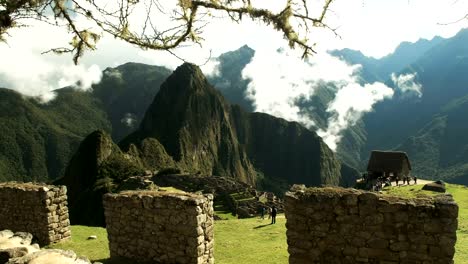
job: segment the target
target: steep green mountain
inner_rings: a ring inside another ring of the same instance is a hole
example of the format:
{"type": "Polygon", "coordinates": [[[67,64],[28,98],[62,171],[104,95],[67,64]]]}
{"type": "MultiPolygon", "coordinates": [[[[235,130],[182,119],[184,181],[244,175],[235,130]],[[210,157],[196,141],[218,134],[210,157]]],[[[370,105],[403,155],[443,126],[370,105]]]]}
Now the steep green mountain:
{"type": "Polygon", "coordinates": [[[104,111],[101,110],[100,102],[92,97],[90,93],[77,91],[72,89],[64,89],[57,91],[57,99],[47,104],[41,104],[36,99],[25,97],[14,91],[1,88],[0,93],[0,122],[2,126],[2,132],[0,136],[0,181],[9,181],[13,180],[26,181],[48,181],[63,175],[66,166],[70,158],[85,135],[98,128],[110,131],[110,124],[104,111]]]}
{"type": "MultiPolygon", "coordinates": [[[[236,50],[222,54],[217,60],[220,63],[218,68],[219,72],[217,75],[208,77],[210,83],[221,92],[224,97],[231,103],[240,105],[245,110],[252,113],[254,109],[253,101],[246,96],[247,88],[250,80],[242,78],[242,72],[245,67],[252,59],[255,54],[254,50],[246,45],[236,50]]],[[[326,110],[330,102],[335,98],[336,88],[330,85],[320,85],[315,91],[311,98],[300,98],[294,103],[302,109],[302,113],[312,120],[316,125],[315,130],[322,129],[326,129],[328,120],[330,115],[326,110]]],[[[338,157],[346,163],[354,167],[360,166],[360,150],[363,144],[364,133],[362,121],[357,124],[346,131],[341,144],[339,145],[337,153],[338,157]]]]}
{"type": "Polygon", "coordinates": [[[413,44],[403,43],[397,49],[395,53],[381,59],[367,58],[358,52],[349,50],[334,52],[351,63],[359,63],[363,65],[363,73],[364,79],[370,76],[370,80],[386,80],[391,87],[395,86],[390,79],[389,73],[394,72],[398,74],[416,74],[415,81],[422,85],[422,96],[418,96],[404,93],[395,87],[395,95],[393,99],[384,101],[376,105],[373,112],[363,118],[365,135],[361,149],[361,168],[363,168],[370,150],[375,149],[395,149],[407,151],[413,165],[413,174],[423,178],[442,179],[453,182],[466,184],[468,180],[465,136],[468,132],[465,115],[467,110],[466,102],[468,94],[468,77],[465,73],[468,69],[468,29],[463,29],[455,36],[448,39],[435,38],[430,41],[419,41],[413,44]]]}
{"type": "Polygon", "coordinates": [[[329,53],[334,56],[338,57],[352,65],[357,64],[362,65],[361,76],[364,82],[372,83],[378,81],[384,82],[390,79],[391,74],[400,72],[406,67],[422,57],[428,51],[445,41],[440,37],[435,37],[431,40],[421,39],[414,43],[407,42],[403,42],[390,54],[378,59],[366,56],[360,51],[350,49],[334,50],[329,53]]]}
{"type": "MultiPolygon", "coordinates": [[[[409,97],[396,91],[396,94],[392,100],[386,100],[376,105],[374,111],[364,116],[363,120],[343,132],[343,137],[338,147],[337,151],[343,160],[357,168],[364,169],[371,149],[389,149],[394,147],[411,134],[409,131],[416,132],[421,123],[414,120],[419,117],[405,118],[401,118],[413,110],[408,108],[407,104],[418,103],[419,99],[415,97],[409,97]]],[[[421,39],[414,43],[407,42],[403,42],[397,47],[393,53],[379,59],[365,56],[362,52],[350,49],[336,50],[329,52],[334,56],[341,58],[350,64],[360,64],[362,67],[360,73],[361,83],[372,83],[377,81],[387,83],[390,87],[394,87],[391,78],[391,73],[413,73],[414,71],[407,70],[409,65],[418,60],[428,57],[433,49],[443,44],[446,40],[440,37],[436,37],[431,40],[421,39]]]]}
{"type": "Polygon", "coordinates": [[[102,103],[103,108],[107,114],[112,126],[112,137],[115,141],[119,141],[129,134],[137,129],[148,107],[157,93],[162,82],[170,75],[171,71],[164,67],[154,66],[136,63],[127,63],[114,68],[107,68],[103,73],[103,77],[100,83],[93,86],[93,93],[102,103]]]}
{"type": "Polygon", "coordinates": [[[222,54],[216,59],[219,63],[218,69],[219,73],[214,76],[208,76],[209,82],[220,91],[225,98],[232,104],[237,104],[247,111],[252,112],[254,111],[253,101],[246,97],[247,88],[250,81],[242,78],[242,71],[246,65],[250,63],[256,51],[245,45],[238,49],[222,54]]]}
{"type": "MultiPolygon", "coordinates": [[[[84,137],[94,130],[101,129],[112,134],[113,140],[119,140],[132,132],[137,128],[146,110],[159,90],[160,84],[169,76],[170,71],[163,67],[132,63],[128,63],[115,68],[109,68],[104,71],[102,81],[89,92],[83,92],[70,88],[56,89],[57,97],[44,105],[34,99],[22,96],[14,91],[6,89],[0,89],[0,120],[2,124],[4,133],[0,134],[0,181],[18,180],[23,181],[48,181],[53,180],[64,175],[65,169],[73,154],[84,137]]],[[[152,151],[145,142],[143,150],[152,151]]]]}
{"type": "Polygon", "coordinates": [[[56,181],[55,184],[66,185],[70,212],[70,219],[73,224],[80,224],[98,226],[105,226],[102,203],[102,195],[106,193],[114,191],[127,179],[132,176],[139,175],[144,175],[144,171],[143,167],[137,158],[122,152],[107,133],[98,130],[93,132],[84,139],[68,165],[64,176],[56,181]]]}
{"type": "Polygon", "coordinates": [[[410,137],[400,145],[396,149],[406,151],[412,160],[413,168],[413,173],[421,177],[432,179],[443,179],[451,182],[468,185],[468,115],[468,95],[465,96],[454,100],[442,108],[442,110],[437,114],[415,135],[410,137]]]}
{"type": "Polygon", "coordinates": [[[121,146],[126,150],[136,145],[142,161],[147,159],[138,146],[144,139],[153,138],[160,142],[167,152],[181,168],[189,172],[197,172],[210,175],[231,176],[248,183],[272,185],[298,183],[311,185],[330,184],[337,185],[346,177],[341,175],[341,165],[333,153],[317,135],[296,123],[259,113],[248,113],[238,106],[227,103],[220,93],[210,85],[198,67],[190,64],[184,64],[176,69],[163,85],[146,113],[139,129],[121,142],[121,146]]]}
{"type": "Polygon", "coordinates": [[[408,137],[414,135],[426,124],[432,120],[433,116],[439,112],[444,105],[455,99],[468,94],[468,77],[465,73],[468,68],[468,48],[466,44],[468,40],[468,30],[462,30],[454,37],[443,41],[429,50],[420,58],[401,71],[401,73],[413,73],[417,74],[417,80],[422,86],[422,96],[420,97],[403,95],[397,96],[392,100],[385,101],[377,105],[374,112],[365,117],[366,129],[368,133],[367,149],[380,148],[392,148],[404,141],[408,137]]]}

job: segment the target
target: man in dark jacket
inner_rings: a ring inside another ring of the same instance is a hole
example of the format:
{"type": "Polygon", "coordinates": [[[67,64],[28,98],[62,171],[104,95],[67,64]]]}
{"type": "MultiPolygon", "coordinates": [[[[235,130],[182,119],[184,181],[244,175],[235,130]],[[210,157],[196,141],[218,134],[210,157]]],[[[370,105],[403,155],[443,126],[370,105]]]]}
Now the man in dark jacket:
{"type": "Polygon", "coordinates": [[[271,224],[275,224],[276,222],[276,220],[277,210],[275,206],[272,207],[271,216],[272,220],[271,224]]]}

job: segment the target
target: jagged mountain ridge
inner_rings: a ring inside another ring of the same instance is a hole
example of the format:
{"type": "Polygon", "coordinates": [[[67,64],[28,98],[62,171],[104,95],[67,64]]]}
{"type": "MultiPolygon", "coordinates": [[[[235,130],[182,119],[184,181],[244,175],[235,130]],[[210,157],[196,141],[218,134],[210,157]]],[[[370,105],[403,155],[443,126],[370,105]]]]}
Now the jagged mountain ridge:
{"type": "MultiPolygon", "coordinates": [[[[159,141],[176,163],[184,169],[204,174],[225,176],[229,175],[248,183],[255,185],[258,173],[263,173],[266,179],[284,181],[288,183],[304,183],[310,185],[328,184],[339,185],[341,178],[341,166],[334,154],[316,134],[304,128],[297,123],[287,121],[264,114],[246,112],[238,106],[232,106],[226,102],[220,93],[210,85],[198,67],[190,64],[184,64],[176,69],[163,85],[146,114],[139,129],[120,144],[126,151],[146,138],[153,138],[159,141]]],[[[143,161],[145,156],[140,154],[143,161]]]]}

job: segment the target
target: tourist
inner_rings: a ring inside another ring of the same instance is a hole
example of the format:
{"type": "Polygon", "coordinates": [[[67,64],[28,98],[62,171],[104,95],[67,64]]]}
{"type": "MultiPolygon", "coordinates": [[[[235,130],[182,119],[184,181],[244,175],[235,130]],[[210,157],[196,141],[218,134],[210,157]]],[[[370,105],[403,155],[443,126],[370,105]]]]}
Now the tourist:
{"type": "Polygon", "coordinates": [[[271,216],[272,220],[271,224],[275,224],[276,222],[276,220],[277,210],[275,206],[273,206],[271,210],[271,216]]]}

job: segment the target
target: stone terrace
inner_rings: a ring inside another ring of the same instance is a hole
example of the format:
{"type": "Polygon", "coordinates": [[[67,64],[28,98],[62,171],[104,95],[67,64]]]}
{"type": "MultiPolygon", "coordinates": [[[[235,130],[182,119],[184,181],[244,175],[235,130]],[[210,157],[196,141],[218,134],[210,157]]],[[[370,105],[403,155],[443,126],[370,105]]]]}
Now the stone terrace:
{"type": "Polygon", "coordinates": [[[108,194],[104,196],[104,206],[111,257],[116,258],[122,257],[141,262],[162,263],[193,263],[197,264],[208,263],[215,263],[213,254],[214,246],[213,195],[204,196],[185,193],[172,193],[145,191],[134,191],[117,194],[108,194]]]}
{"type": "Polygon", "coordinates": [[[288,250],[290,255],[289,263],[402,263],[426,264],[437,263],[443,264],[452,263],[455,250],[458,210],[458,206],[449,195],[415,199],[392,197],[351,189],[333,188],[318,188],[300,189],[286,194],[285,203],[287,223],[287,230],[288,250]]]}

